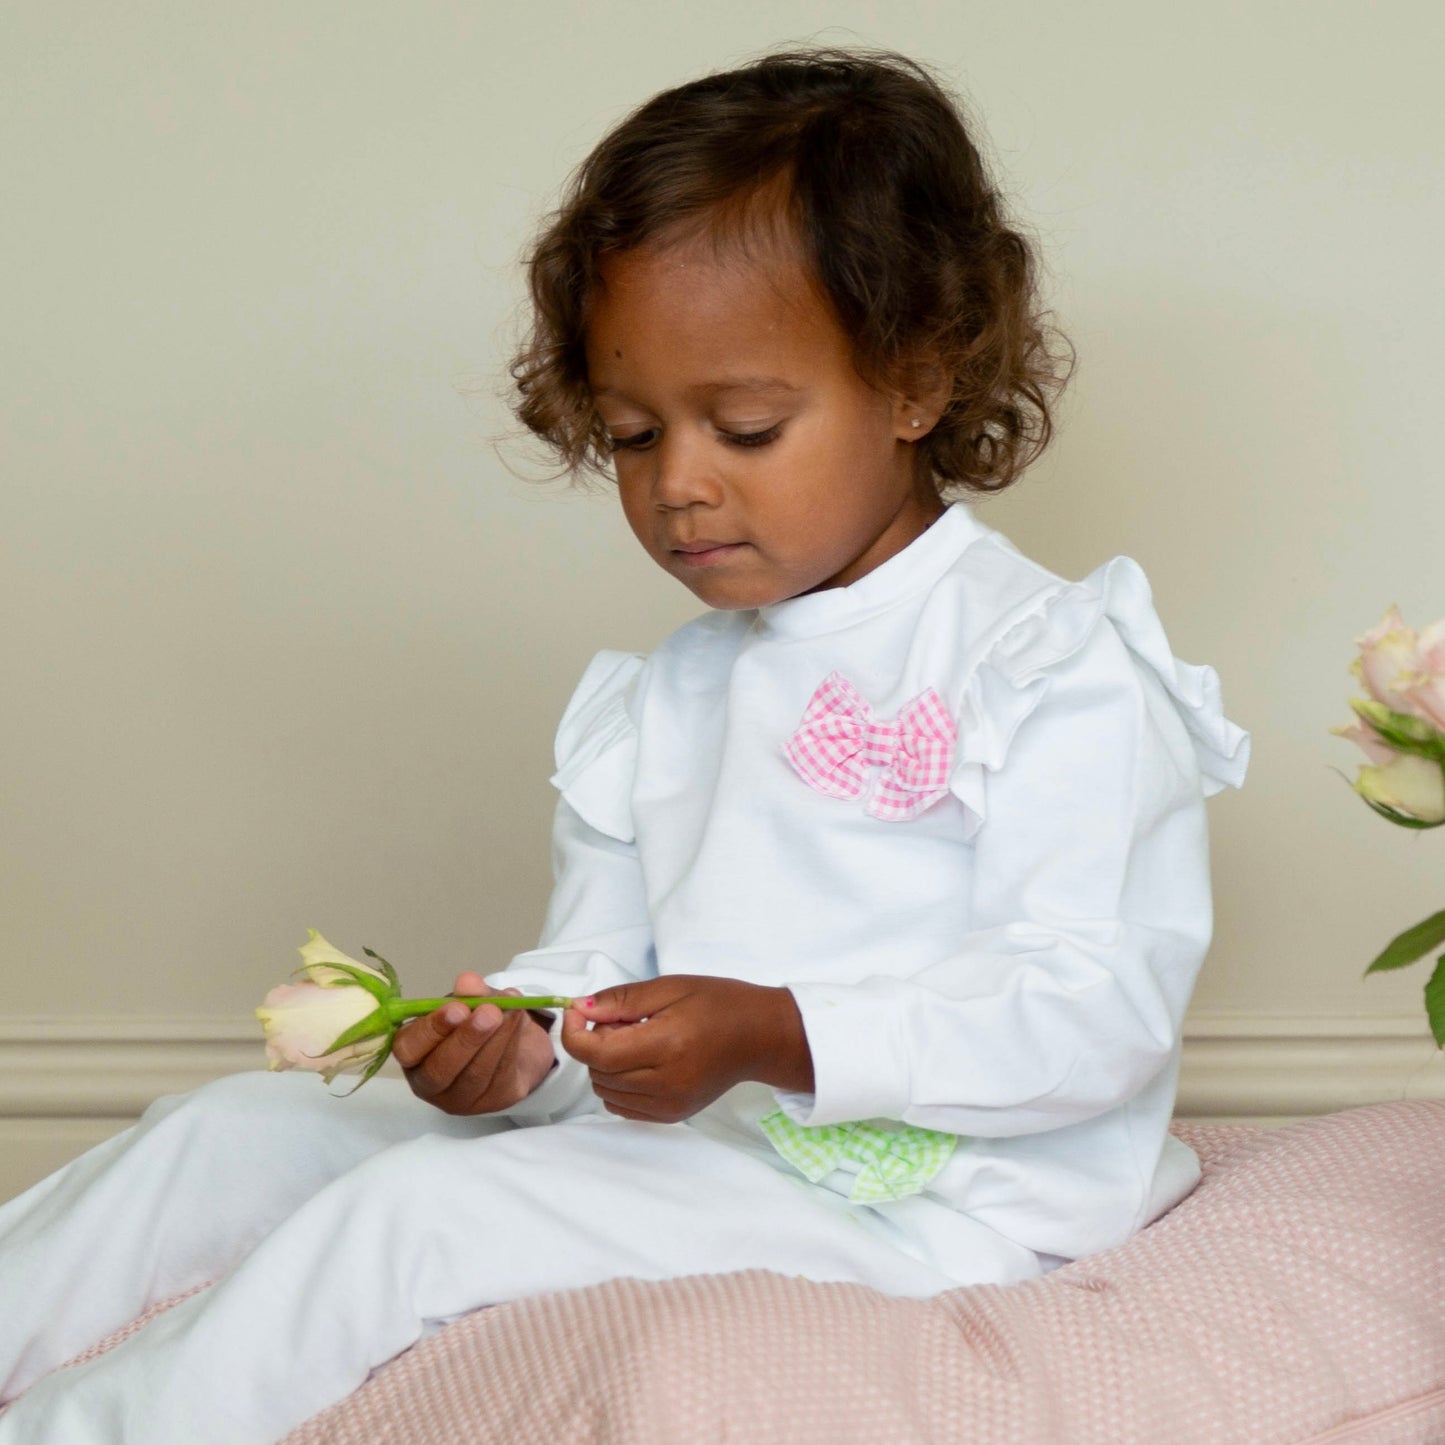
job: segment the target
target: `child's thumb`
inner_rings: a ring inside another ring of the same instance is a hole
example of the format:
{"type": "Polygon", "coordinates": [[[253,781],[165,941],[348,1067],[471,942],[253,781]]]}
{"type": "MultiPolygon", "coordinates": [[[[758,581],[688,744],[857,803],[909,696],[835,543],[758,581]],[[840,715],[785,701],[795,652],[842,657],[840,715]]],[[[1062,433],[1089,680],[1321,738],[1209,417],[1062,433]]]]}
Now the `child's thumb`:
{"type": "Polygon", "coordinates": [[[639,984],[624,984],[602,990],[594,995],[578,1000],[576,1005],[585,1019],[598,1024],[635,1022],[647,1016],[645,989],[639,984]]]}

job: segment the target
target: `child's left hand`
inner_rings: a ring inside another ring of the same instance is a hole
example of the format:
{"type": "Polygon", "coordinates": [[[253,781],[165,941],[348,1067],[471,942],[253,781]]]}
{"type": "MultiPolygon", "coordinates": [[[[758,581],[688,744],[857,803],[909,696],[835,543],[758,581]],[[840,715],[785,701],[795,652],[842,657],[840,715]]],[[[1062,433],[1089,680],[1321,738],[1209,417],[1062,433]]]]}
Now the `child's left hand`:
{"type": "Polygon", "coordinates": [[[624,1118],[673,1123],[692,1116],[740,1081],[753,1080],[804,1093],[813,1090],[812,1063],[800,1014],[788,988],[758,986],[734,979],[703,976],[673,975],[603,990],[589,1000],[579,1000],[562,1016],[562,1047],[589,1068],[593,1089],[609,1111],[624,1118]],[[589,1020],[599,1025],[589,1032],[589,1020]]]}

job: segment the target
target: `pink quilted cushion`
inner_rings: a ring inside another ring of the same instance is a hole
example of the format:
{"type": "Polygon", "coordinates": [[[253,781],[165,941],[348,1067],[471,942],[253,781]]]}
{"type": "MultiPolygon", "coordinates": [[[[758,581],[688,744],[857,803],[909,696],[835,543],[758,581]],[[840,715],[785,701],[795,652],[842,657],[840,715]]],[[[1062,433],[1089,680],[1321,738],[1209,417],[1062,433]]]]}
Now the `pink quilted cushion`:
{"type": "Polygon", "coordinates": [[[977,1445],[1131,1445],[1353,1441],[1353,1445],[1418,1445],[1445,1441],[1445,1102],[1413,1101],[1356,1108],[1271,1131],[1175,1122],[1174,1131],[1200,1153],[1206,1176],[1190,1197],[1123,1247],[1072,1263],[1037,1281],[962,1288],[925,1301],[894,1300],[862,1286],[819,1284],[759,1271],[651,1283],[623,1280],[478,1311],[419,1343],[355,1393],[290,1434],[283,1445],[439,1445],[459,1441],[597,1441],[665,1445],[730,1439],[763,1445],[954,1441],[977,1445]]]}

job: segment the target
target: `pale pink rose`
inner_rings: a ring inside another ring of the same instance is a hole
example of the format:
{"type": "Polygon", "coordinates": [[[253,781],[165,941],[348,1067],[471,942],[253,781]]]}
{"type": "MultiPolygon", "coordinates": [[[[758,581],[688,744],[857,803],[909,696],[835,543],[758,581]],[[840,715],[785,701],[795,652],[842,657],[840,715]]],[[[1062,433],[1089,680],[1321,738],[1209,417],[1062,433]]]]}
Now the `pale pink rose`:
{"type": "Polygon", "coordinates": [[[1372,697],[1393,711],[1416,715],[1407,691],[1425,679],[1420,665],[1417,634],[1404,621],[1396,606],[1392,605],[1382,621],[1356,640],[1360,655],[1351,670],[1358,676],[1372,697]]]}
{"type": "Polygon", "coordinates": [[[264,1027],[268,1068],[275,1071],[298,1068],[322,1073],[328,1084],[337,1073],[362,1072],[389,1041],[389,1028],[379,1037],[369,1038],[328,1053],[335,1040],[377,1009],[377,1000],[363,988],[355,985],[325,986],[311,982],[281,984],[270,991],[255,1012],[264,1027]]]}
{"type": "Polygon", "coordinates": [[[399,990],[382,970],[341,953],[313,929],[301,949],[303,982],[280,985],[269,992],[255,1012],[265,1031],[268,1067],[273,1070],[299,1068],[322,1073],[328,1084],[336,1074],[364,1072],[389,1045],[394,1026],[380,1019],[377,1035],[334,1049],[332,1044],[353,1026],[377,1012],[380,1001],[363,980],[374,980],[383,994],[394,997],[399,990]]]}
{"type": "MultiPolygon", "coordinates": [[[[337,1073],[361,1074],[356,1088],[375,1075],[389,1057],[395,1033],[405,1020],[434,1011],[448,1000],[435,998],[403,999],[395,969],[377,954],[366,951],[379,967],[341,954],[313,929],[301,950],[304,981],[272,988],[255,1012],[264,1028],[270,1070],[303,1069],[322,1073],[328,1084],[337,1073]],[[353,1042],[343,1042],[349,1032],[355,1037],[353,1042]]],[[[558,996],[523,997],[515,988],[490,1000],[506,1007],[571,1007],[572,999],[558,996]]],[[[489,1000],[468,995],[461,1000],[471,1006],[489,1000]]]]}
{"type": "Polygon", "coordinates": [[[1402,754],[1383,766],[1365,766],[1360,768],[1355,790],[1365,799],[1431,824],[1445,823],[1445,768],[1438,762],[1422,757],[1402,754]]]}
{"type": "Polygon", "coordinates": [[[1445,733],[1445,617],[1420,631],[1417,641],[1417,665],[1423,679],[1404,690],[1414,713],[1445,733]]]}
{"type": "Polygon", "coordinates": [[[1366,720],[1358,719],[1355,723],[1331,728],[1330,733],[1356,743],[1361,747],[1372,764],[1386,764],[1399,755],[1366,720]]]}

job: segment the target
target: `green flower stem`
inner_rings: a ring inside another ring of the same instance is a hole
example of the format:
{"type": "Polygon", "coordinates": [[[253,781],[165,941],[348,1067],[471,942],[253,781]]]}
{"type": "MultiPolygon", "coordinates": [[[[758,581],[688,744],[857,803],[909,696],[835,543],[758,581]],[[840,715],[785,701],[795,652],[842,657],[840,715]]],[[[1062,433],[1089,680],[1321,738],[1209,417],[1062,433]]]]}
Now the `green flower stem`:
{"type": "Polygon", "coordinates": [[[449,997],[410,1000],[396,999],[386,1001],[384,1007],[389,1018],[394,1023],[433,1012],[451,1002],[459,1002],[472,1007],[489,1003],[504,1009],[568,1008],[573,1002],[572,998],[560,996],[523,996],[502,995],[498,996],[481,996],[449,997]]]}

